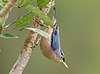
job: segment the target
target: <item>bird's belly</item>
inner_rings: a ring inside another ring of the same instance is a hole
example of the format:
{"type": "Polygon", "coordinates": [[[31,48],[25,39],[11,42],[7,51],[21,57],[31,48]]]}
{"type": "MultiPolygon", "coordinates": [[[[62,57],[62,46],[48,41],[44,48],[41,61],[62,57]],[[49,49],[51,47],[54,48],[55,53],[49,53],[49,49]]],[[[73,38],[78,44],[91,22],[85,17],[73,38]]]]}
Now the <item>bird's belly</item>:
{"type": "Polygon", "coordinates": [[[50,41],[47,40],[49,39],[47,39],[43,37],[42,36],[40,43],[40,47],[42,52],[45,57],[50,58],[50,57],[52,53],[50,41]]]}

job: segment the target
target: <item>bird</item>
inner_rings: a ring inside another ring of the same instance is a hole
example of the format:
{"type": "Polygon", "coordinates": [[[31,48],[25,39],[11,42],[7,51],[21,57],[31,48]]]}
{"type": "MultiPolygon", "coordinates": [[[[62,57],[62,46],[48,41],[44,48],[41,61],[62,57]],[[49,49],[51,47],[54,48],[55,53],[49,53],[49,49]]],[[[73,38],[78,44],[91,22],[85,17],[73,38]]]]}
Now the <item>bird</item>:
{"type": "Polygon", "coordinates": [[[68,66],[65,61],[65,56],[63,50],[61,48],[60,41],[60,37],[58,24],[56,18],[56,9],[54,6],[53,11],[54,9],[53,20],[54,22],[55,20],[54,27],[56,30],[55,30],[49,26],[45,29],[45,33],[46,31],[50,36],[50,40],[46,39],[48,38],[42,37],[41,36],[40,44],[40,48],[44,56],[47,57],[47,58],[52,60],[56,62],[60,62],[64,64],[66,68],[67,67],[68,69],[68,66]]]}

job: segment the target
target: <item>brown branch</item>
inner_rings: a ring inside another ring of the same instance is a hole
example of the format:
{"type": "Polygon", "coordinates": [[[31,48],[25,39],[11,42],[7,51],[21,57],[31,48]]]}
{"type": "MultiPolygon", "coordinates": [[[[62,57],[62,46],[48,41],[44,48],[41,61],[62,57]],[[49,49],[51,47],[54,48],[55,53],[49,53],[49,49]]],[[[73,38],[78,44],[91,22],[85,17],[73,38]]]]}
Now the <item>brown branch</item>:
{"type": "Polygon", "coordinates": [[[14,6],[16,4],[16,0],[8,0],[7,4],[0,10],[0,25],[1,23],[0,30],[0,35],[4,29],[3,25],[4,23],[8,17],[5,15],[9,14],[10,11],[14,6]]]}
{"type": "Polygon", "coordinates": [[[7,4],[0,10],[0,19],[5,17],[7,14],[8,13],[9,13],[11,9],[12,9],[16,2],[16,0],[8,0],[7,4]]]}
{"type": "MultiPolygon", "coordinates": [[[[21,53],[20,53],[18,58],[16,62],[9,73],[10,74],[22,74],[22,73],[28,62],[31,56],[32,52],[32,46],[33,48],[36,44],[36,39],[38,34],[34,32],[30,31],[24,43],[23,49],[22,49],[21,53]]],[[[36,16],[32,23],[31,27],[39,28],[40,29],[41,28],[39,23],[38,22],[43,22],[42,23],[44,22],[41,20],[40,19],[38,16],[36,16]],[[38,21],[37,23],[37,19],[38,21]]],[[[40,8],[45,14],[49,14],[48,13],[52,6],[51,6],[52,0],[51,1],[51,2],[49,2],[48,6],[47,4],[48,8],[40,8]]],[[[53,5],[53,4],[52,3],[52,5],[53,5]]]]}

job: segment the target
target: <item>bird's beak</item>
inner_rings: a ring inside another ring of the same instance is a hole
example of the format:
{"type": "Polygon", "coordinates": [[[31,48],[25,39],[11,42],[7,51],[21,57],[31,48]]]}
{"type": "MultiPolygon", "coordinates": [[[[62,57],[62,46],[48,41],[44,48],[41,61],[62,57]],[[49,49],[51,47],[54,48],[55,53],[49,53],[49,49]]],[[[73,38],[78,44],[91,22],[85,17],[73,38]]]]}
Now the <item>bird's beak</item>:
{"type": "Polygon", "coordinates": [[[68,66],[64,60],[59,60],[62,64],[63,62],[63,64],[67,69],[68,67],[68,66]]]}
{"type": "Polygon", "coordinates": [[[62,62],[67,69],[68,67],[68,66],[63,60],[62,62]]]}

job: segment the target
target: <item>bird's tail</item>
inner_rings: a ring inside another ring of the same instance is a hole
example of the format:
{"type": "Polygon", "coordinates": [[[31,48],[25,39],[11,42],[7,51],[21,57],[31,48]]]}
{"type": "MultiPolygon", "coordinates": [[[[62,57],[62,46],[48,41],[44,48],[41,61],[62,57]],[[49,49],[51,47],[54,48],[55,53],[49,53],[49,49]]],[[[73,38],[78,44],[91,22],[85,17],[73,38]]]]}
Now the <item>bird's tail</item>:
{"type": "Polygon", "coordinates": [[[54,10],[53,18],[54,26],[56,30],[56,32],[57,30],[59,34],[59,29],[57,21],[56,12],[56,8],[54,6],[53,10],[54,10]]]}
{"type": "Polygon", "coordinates": [[[54,17],[56,20],[56,8],[55,7],[53,8],[54,12],[54,17]]]}

